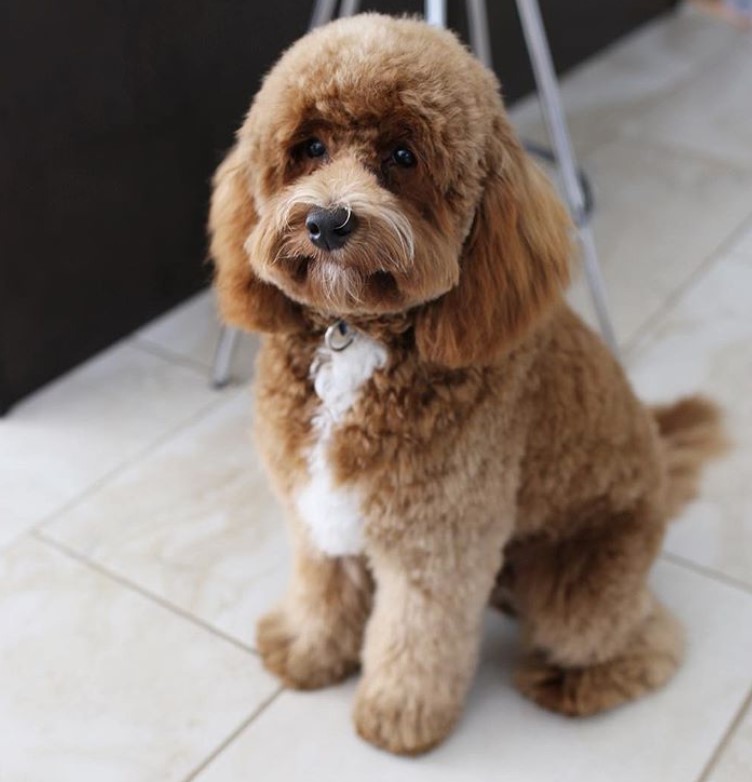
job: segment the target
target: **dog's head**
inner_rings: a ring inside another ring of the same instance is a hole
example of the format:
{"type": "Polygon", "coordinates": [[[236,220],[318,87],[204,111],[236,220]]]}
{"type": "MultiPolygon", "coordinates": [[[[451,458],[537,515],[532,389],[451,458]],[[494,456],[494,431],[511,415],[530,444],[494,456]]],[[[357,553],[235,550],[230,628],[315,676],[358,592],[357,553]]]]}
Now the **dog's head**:
{"type": "Polygon", "coordinates": [[[506,118],[495,77],[467,52],[453,35],[416,21],[369,14],[335,22],[307,35],[288,50],[266,78],[238,135],[237,142],[215,175],[210,225],[220,301],[226,319],[240,326],[269,332],[300,328],[306,308],[338,318],[414,312],[416,344],[425,359],[452,367],[490,361],[525,332],[559,296],[567,281],[570,247],[568,217],[544,177],[525,155],[506,118]]]}

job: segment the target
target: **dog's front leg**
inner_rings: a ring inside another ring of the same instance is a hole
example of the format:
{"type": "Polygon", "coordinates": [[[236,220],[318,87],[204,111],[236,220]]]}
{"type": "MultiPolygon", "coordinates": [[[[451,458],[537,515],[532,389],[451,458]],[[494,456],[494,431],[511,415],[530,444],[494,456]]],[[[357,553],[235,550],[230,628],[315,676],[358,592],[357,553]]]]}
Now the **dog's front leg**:
{"type": "Polygon", "coordinates": [[[327,557],[310,545],[303,529],[297,524],[293,527],[294,547],[294,561],[292,577],[286,597],[278,608],[261,619],[257,629],[257,645],[267,669],[281,678],[286,685],[299,689],[312,689],[327,686],[345,678],[358,667],[364,629],[371,609],[373,587],[371,578],[360,557],[327,557]]]}
{"type": "Polygon", "coordinates": [[[403,541],[397,547],[372,551],[371,562],[377,586],[375,607],[367,629],[363,653],[363,677],[357,693],[354,717],[357,732],[366,740],[384,749],[401,754],[418,754],[434,747],[449,734],[461,713],[465,697],[475,671],[481,634],[482,617],[496,574],[500,568],[505,535],[501,522],[482,530],[455,525],[453,533],[439,523],[436,539],[403,541]]]}

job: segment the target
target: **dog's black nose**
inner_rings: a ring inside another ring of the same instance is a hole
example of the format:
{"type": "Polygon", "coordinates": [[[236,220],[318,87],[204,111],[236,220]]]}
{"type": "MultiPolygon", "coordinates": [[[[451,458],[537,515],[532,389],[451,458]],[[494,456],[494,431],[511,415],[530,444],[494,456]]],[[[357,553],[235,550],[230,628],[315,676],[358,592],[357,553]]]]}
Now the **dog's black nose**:
{"type": "Polygon", "coordinates": [[[311,242],[318,248],[329,251],[342,248],[350,235],[355,229],[357,222],[356,218],[352,211],[343,207],[334,208],[315,208],[308,215],[305,222],[311,242]]]}

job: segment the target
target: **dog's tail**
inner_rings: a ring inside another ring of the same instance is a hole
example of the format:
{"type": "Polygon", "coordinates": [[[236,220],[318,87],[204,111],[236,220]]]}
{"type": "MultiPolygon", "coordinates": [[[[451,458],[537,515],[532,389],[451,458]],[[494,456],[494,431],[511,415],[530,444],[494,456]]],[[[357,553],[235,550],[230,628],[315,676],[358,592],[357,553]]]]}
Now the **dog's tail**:
{"type": "Polygon", "coordinates": [[[702,467],[706,461],[724,452],[728,447],[729,443],[724,430],[721,410],[715,403],[701,396],[688,396],[668,405],[660,405],[652,407],[653,416],[658,426],[665,453],[668,477],[667,499],[667,512],[669,517],[676,515],[684,505],[696,496],[702,467]]]}

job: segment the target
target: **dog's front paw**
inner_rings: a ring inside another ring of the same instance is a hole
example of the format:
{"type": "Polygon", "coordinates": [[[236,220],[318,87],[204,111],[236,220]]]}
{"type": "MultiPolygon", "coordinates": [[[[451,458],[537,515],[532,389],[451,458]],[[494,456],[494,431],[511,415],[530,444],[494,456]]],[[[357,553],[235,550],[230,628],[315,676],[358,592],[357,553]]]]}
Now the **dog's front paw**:
{"type": "Polygon", "coordinates": [[[282,609],[271,613],[261,619],[257,628],[257,646],[267,670],[278,676],[287,686],[297,689],[316,689],[339,682],[356,670],[359,664],[357,653],[347,641],[345,630],[338,638],[336,630],[328,634],[322,627],[304,623],[294,626],[282,609]]]}
{"type": "Polygon", "coordinates": [[[436,688],[427,683],[425,687],[418,687],[414,678],[387,685],[375,676],[371,682],[367,679],[362,682],[357,695],[354,713],[355,728],[362,738],[380,748],[400,755],[417,755],[428,751],[443,741],[452,730],[460,714],[461,704],[444,700],[437,696],[436,688]]]}

